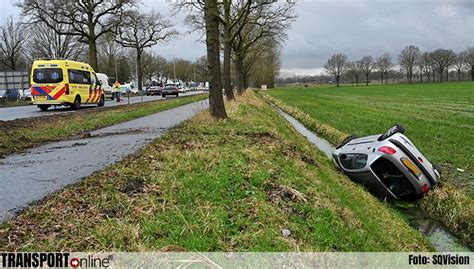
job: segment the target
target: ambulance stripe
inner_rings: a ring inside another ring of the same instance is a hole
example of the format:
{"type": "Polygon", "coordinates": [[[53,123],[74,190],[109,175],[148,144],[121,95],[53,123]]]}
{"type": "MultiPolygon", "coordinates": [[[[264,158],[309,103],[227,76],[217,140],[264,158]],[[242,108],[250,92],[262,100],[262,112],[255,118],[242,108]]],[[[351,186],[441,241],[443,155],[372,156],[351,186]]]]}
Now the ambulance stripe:
{"type": "Polygon", "coordinates": [[[56,100],[60,97],[65,93],[65,89],[64,87],[60,90],[53,96],[54,100],[56,100]]]}
{"type": "Polygon", "coordinates": [[[91,97],[91,93],[92,85],[89,87],[89,91],[88,100],[87,98],[86,103],[89,102],[89,101],[91,97]]]}
{"type": "Polygon", "coordinates": [[[91,101],[91,102],[95,102],[95,101],[97,97],[97,85],[94,85],[93,93],[93,97],[91,101]]]}

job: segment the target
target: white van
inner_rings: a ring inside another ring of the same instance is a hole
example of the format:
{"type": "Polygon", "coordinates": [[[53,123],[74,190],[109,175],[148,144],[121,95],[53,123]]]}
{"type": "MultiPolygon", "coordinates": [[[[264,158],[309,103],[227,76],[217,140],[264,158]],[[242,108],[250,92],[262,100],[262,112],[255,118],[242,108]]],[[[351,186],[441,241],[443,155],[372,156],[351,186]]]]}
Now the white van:
{"type": "Polygon", "coordinates": [[[98,79],[101,83],[101,87],[104,91],[106,96],[106,98],[110,98],[111,101],[113,98],[113,92],[114,92],[113,88],[109,83],[109,79],[107,75],[103,73],[96,73],[96,75],[98,79]]]}

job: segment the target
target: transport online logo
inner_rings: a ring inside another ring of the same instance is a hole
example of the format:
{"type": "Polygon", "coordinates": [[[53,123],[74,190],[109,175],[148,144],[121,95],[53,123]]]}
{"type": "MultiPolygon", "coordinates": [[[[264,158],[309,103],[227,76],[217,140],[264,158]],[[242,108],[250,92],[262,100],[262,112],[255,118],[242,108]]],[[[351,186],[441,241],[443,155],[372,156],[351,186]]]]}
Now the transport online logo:
{"type": "Polygon", "coordinates": [[[108,268],[113,257],[111,254],[105,257],[99,257],[92,255],[85,255],[78,257],[71,257],[71,253],[44,253],[38,252],[31,253],[19,252],[17,253],[0,253],[0,265],[4,268],[49,268],[53,267],[56,268],[108,268]]]}

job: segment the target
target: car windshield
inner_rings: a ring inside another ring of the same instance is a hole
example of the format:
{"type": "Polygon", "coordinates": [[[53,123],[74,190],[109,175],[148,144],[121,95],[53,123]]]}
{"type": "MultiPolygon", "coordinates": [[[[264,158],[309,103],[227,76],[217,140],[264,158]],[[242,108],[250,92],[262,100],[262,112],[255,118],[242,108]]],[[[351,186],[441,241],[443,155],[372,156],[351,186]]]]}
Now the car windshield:
{"type": "Polygon", "coordinates": [[[62,81],[63,79],[63,74],[62,69],[58,68],[40,68],[38,69],[34,69],[33,74],[33,81],[36,83],[58,83],[62,81]]]}

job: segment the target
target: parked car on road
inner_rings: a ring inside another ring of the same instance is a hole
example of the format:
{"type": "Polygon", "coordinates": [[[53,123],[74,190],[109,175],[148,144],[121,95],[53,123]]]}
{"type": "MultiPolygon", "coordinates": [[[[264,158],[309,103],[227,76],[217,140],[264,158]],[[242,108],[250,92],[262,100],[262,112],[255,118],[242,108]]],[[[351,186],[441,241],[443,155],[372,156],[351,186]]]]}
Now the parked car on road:
{"type": "Polygon", "coordinates": [[[162,90],[162,97],[166,97],[168,95],[175,95],[177,98],[179,95],[179,91],[177,86],[173,84],[167,84],[162,90]]]}
{"type": "Polygon", "coordinates": [[[395,125],[384,133],[379,135],[375,135],[358,138],[351,136],[345,139],[336,149],[332,154],[335,161],[342,170],[354,181],[362,184],[368,188],[373,194],[382,199],[409,199],[418,197],[434,187],[438,184],[441,173],[440,166],[431,164],[428,160],[404,134],[404,128],[400,125],[395,125]]]}
{"type": "Polygon", "coordinates": [[[103,73],[96,73],[97,77],[101,84],[101,87],[104,91],[106,98],[108,98],[111,100],[113,100],[113,94],[114,90],[112,86],[112,85],[108,84],[110,83],[109,79],[107,75],[103,73]]]}
{"type": "Polygon", "coordinates": [[[147,96],[156,95],[161,95],[162,93],[162,88],[159,86],[149,86],[151,87],[146,88],[146,94],[147,96]]]}

